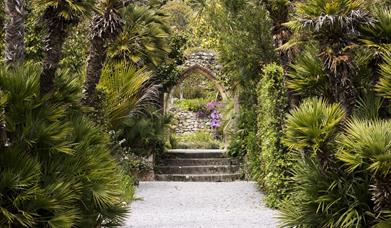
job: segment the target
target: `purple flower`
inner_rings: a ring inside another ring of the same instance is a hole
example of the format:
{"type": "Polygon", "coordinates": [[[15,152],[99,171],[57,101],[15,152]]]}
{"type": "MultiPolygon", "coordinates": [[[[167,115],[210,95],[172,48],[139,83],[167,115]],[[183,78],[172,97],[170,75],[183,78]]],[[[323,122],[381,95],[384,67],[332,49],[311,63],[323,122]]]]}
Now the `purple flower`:
{"type": "Polygon", "coordinates": [[[220,116],[218,112],[216,111],[218,110],[214,110],[211,114],[212,121],[213,120],[219,120],[220,118],[220,116]]]}
{"type": "Polygon", "coordinates": [[[217,120],[212,120],[211,124],[212,128],[216,128],[220,127],[220,122],[217,120]]]}
{"type": "Polygon", "coordinates": [[[220,104],[220,102],[218,101],[212,101],[207,104],[207,109],[211,111],[216,109],[220,104]]]}

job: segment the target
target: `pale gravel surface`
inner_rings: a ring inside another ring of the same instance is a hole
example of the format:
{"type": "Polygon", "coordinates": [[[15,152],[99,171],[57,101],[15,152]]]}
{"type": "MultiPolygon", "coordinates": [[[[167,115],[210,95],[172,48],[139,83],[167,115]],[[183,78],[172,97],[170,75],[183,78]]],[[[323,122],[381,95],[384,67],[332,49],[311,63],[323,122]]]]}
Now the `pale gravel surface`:
{"type": "Polygon", "coordinates": [[[257,189],[253,182],[223,182],[219,183],[211,182],[141,182],[135,196],[141,199],[134,201],[131,205],[131,213],[124,227],[145,228],[215,228],[271,228],[278,227],[277,218],[278,212],[268,208],[264,205],[262,200],[263,196],[257,189]]]}

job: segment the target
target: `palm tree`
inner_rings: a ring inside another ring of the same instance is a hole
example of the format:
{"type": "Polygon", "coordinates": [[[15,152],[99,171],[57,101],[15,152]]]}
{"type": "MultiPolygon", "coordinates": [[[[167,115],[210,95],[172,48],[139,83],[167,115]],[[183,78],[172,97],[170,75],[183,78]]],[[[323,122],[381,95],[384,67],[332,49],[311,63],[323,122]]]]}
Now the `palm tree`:
{"type": "Polygon", "coordinates": [[[128,117],[140,116],[146,113],[151,106],[156,105],[159,97],[159,91],[160,85],[151,82],[151,72],[146,71],[144,68],[138,69],[134,66],[122,62],[114,64],[114,66],[108,65],[102,70],[102,78],[98,86],[102,90],[104,91],[106,99],[103,105],[105,111],[106,117],[110,123],[110,127],[115,129],[122,121],[128,117]]]}
{"type": "Polygon", "coordinates": [[[90,39],[90,47],[87,61],[86,78],[84,85],[85,92],[84,103],[91,105],[94,103],[94,95],[96,87],[99,82],[104,63],[107,55],[107,45],[108,41],[115,39],[122,31],[123,22],[122,17],[119,11],[120,8],[125,6],[132,1],[121,2],[120,0],[101,0],[99,6],[101,9],[102,13],[96,13],[93,17],[91,24],[90,39]]]}
{"type": "Polygon", "coordinates": [[[292,150],[311,157],[315,157],[324,168],[328,168],[330,163],[333,162],[333,153],[331,144],[334,141],[339,129],[340,125],[345,117],[345,112],[339,104],[328,104],[325,100],[317,98],[312,98],[304,101],[300,106],[295,108],[287,117],[285,130],[285,135],[283,141],[286,146],[292,150]]]}
{"type": "Polygon", "coordinates": [[[82,17],[89,16],[95,9],[95,0],[87,0],[83,1],[77,0],[69,0],[65,1],[61,0],[35,0],[36,6],[42,8],[43,12],[39,21],[46,26],[47,34],[44,40],[45,46],[44,50],[43,69],[40,80],[40,91],[42,95],[52,91],[55,75],[60,61],[62,57],[62,47],[69,33],[69,29],[78,24],[82,17]]]}
{"type": "Polygon", "coordinates": [[[371,175],[371,188],[372,200],[374,204],[374,209],[379,217],[391,209],[391,165],[391,154],[389,148],[391,141],[391,122],[389,121],[374,120],[370,121],[366,120],[352,120],[347,124],[346,133],[339,139],[341,147],[338,153],[338,158],[346,163],[348,172],[360,171],[368,171],[371,175]]]}
{"type": "Polygon", "coordinates": [[[111,46],[108,53],[110,59],[115,61],[122,60],[139,66],[143,66],[147,65],[154,68],[164,61],[169,51],[170,51],[168,38],[170,31],[165,13],[141,6],[135,6],[124,9],[123,14],[125,23],[124,26],[124,30],[111,46]]]}
{"type": "Polygon", "coordinates": [[[291,61],[291,55],[289,50],[278,49],[288,41],[292,33],[286,26],[283,26],[284,23],[288,22],[289,12],[290,14],[291,3],[295,0],[262,0],[266,7],[268,11],[273,22],[273,27],[272,31],[273,35],[274,45],[279,51],[279,55],[281,64],[286,72],[291,61]]]}
{"type": "Polygon", "coordinates": [[[371,23],[369,13],[363,8],[364,4],[362,0],[334,0],[331,5],[330,0],[308,0],[296,3],[296,15],[294,19],[286,24],[292,29],[302,32],[308,32],[315,40],[319,42],[320,54],[323,67],[326,71],[332,91],[332,99],[342,104],[348,115],[351,114],[355,103],[356,91],[352,82],[354,74],[351,49],[355,39],[357,38],[359,26],[371,23]]]}
{"type": "Polygon", "coordinates": [[[22,63],[24,59],[24,37],[25,27],[24,23],[25,9],[25,4],[24,0],[5,0],[5,13],[7,17],[5,25],[5,62],[9,65],[18,65],[22,63]]]}

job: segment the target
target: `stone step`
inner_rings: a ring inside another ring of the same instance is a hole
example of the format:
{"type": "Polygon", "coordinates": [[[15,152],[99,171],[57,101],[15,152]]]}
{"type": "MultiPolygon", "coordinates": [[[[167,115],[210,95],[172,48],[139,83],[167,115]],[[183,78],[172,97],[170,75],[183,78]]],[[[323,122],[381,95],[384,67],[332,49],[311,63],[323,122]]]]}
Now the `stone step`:
{"type": "Polygon", "coordinates": [[[198,158],[194,159],[188,158],[180,158],[176,159],[165,159],[160,161],[161,166],[206,166],[225,165],[239,165],[239,161],[235,159],[223,158],[198,158]]]}
{"type": "Polygon", "coordinates": [[[156,167],[157,173],[164,174],[227,174],[240,172],[239,171],[240,166],[236,165],[225,165],[223,166],[164,166],[156,167]]]}
{"type": "Polygon", "coordinates": [[[166,154],[168,158],[224,158],[226,157],[225,150],[211,149],[176,149],[172,150],[168,150],[166,154]]]}
{"type": "Polygon", "coordinates": [[[240,180],[242,174],[236,173],[232,174],[203,174],[205,175],[200,174],[196,175],[176,174],[157,174],[156,176],[156,180],[159,181],[170,181],[191,182],[230,182],[238,180],[240,180]]]}

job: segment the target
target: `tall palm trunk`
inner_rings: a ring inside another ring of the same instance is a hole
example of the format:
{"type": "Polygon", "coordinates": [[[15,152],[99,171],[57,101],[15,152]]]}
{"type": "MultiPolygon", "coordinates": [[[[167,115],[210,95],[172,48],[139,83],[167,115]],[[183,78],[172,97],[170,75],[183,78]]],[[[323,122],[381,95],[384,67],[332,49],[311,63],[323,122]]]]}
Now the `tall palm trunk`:
{"type": "Polygon", "coordinates": [[[65,41],[68,35],[67,28],[77,23],[73,21],[67,21],[58,16],[53,8],[49,8],[44,14],[43,19],[47,21],[47,30],[48,32],[44,40],[45,45],[43,63],[43,70],[40,79],[40,91],[41,95],[46,94],[53,90],[55,75],[60,61],[62,57],[62,48],[65,41]]]}
{"type": "Polygon", "coordinates": [[[24,25],[25,9],[24,0],[5,0],[5,12],[7,16],[5,26],[5,61],[7,65],[18,65],[22,63],[24,59],[24,41],[25,23],[24,25]]]}
{"type": "MultiPolygon", "coordinates": [[[[101,74],[107,54],[106,39],[99,33],[91,32],[90,39],[90,44],[89,53],[87,61],[86,74],[86,79],[84,85],[85,92],[83,102],[88,105],[93,105],[96,101],[95,96],[96,87],[100,80],[101,74]]],[[[95,15],[91,23],[92,29],[99,27],[100,22],[101,24],[102,19],[100,15],[95,15]]]]}
{"type": "MultiPolygon", "coordinates": [[[[288,42],[292,34],[292,32],[285,26],[282,25],[288,21],[290,9],[290,5],[282,5],[276,8],[275,4],[274,0],[266,0],[265,2],[266,8],[270,15],[273,22],[272,34],[273,36],[274,48],[278,49],[287,42],[288,42]]],[[[289,69],[289,65],[291,64],[293,56],[290,50],[278,50],[278,54],[280,61],[282,67],[284,71],[283,79],[283,83],[286,84],[286,77],[289,69]]],[[[299,97],[293,94],[293,90],[287,89],[287,94],[286,94],[289,104],[293,106],[297,105],[299,102],[299,97]]],[[[295,0],[291,0],[292,3],[295,0]]]]}
{"type": "Polygon", "coordinates": [[[131,4],[136,2],[138,0],[119,0],[109,8],[105,8],[103,14],[95,14],[91,23],[90,42],[90,46],[89,53],[87,61],[86,78],[84,85],[85,92],[84,93],[83,103],[91,106],[95,105],[96,100],[95,97],[96,87],[100,80],[101,74],[107,54],[107,43],[117,38],[122,31],[123,23],[121,15],[118,12],[119,9],[126,7],[131,4]]]}
{"type": "Polygon", "coordinates": [[[331,88],[332,95],[331,99],[335,102],[339,102],[343,107],[348,117],[352,114],[357,96],[357,92],[352,80],[355,69],[352,69],[352,58],[350,53],[342,51],[348,44],[344,44],[340,43],[338,39],[335,40],[330,39],[320,42],[321,56],[324,66],[322,67],[326,70],[331,88]]]}

